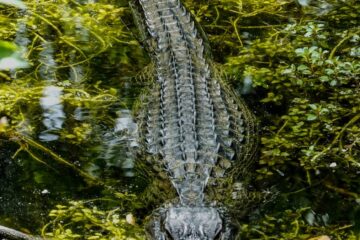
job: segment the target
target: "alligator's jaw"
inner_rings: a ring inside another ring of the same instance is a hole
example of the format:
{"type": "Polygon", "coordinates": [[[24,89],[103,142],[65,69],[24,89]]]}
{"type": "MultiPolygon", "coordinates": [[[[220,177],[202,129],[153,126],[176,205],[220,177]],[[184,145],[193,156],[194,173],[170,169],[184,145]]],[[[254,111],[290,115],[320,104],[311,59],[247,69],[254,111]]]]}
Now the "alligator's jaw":
{"type": "Polygon", "coordinates": [[[215,208],[207,207],[173,207],[168,210],[165,221],[165,228],[169,233],[174,240],[180,240],[184,239],[195,240],[207,240],[214,239],[219,234],[222,229],[222,221],[218,212],[215,208]]]}

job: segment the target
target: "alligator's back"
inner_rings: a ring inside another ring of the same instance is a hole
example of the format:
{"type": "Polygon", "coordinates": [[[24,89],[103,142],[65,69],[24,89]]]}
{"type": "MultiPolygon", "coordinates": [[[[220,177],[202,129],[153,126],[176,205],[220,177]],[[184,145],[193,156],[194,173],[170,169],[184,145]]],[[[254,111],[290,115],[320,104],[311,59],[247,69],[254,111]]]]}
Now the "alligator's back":
{"type": "Polygon", "coordinates": [[[244,176],[252,162],[257,145],[256,126],[253,116],[241,100],[226,87],[214,70],[210,56],[205,50],[206,46],[204,42],[201,30],[197,28],[191,16],[178,0],[140,0],[141,12],[134,12],[139,26],[145,28],[144,36],[156,66],[156,82],[148,97],[142,112],[140,124],[140,131],[148,153],[154,155],[154,165],[160,165],[165,169],[180,198],[181,205],[191,207],[204,206],[204,198],[205,188],[211,179],[212,187],[220,180],[234,173],[234,166],[237,165],[238,175],[244,176]]]}

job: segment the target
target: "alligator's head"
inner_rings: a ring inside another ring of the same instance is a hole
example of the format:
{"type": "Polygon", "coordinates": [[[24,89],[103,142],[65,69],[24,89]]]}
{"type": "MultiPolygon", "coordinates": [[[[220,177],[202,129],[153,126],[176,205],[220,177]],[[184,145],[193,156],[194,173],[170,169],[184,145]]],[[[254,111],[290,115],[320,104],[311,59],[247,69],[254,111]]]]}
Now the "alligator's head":
{"type": "Polygon", "coordinates": [[[195,207],[197,208],[185,207],[176,207],[168,209],[165,221],[165,228],[167,232],[171,235],[172,239],[177,240],[185,239],[194,240],[210,240],[215,239],[220,232],[222,228],[222,221],[218,212],[215,208],[195,207]]]}
{"type": "Polygon", "coordinates": [[[148,235],[150,239],[163,240],[218,240],[233,239],[233,230],[235,229],[229,227],[224,218],[222,217],[217,209],[213,207],[193,207],[181,206],[179,207],[172,207],[165,209],[158,210],[157,214],[153,215],[153,218],[147,228],[148,235]]]}

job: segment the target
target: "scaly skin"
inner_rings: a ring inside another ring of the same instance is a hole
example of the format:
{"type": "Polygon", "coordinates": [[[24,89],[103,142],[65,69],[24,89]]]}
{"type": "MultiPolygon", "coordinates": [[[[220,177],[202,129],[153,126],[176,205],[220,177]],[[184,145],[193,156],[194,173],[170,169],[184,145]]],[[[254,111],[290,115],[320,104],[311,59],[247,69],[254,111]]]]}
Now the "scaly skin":
{"type": "Polygon", "coordinates": [[[245,105],[224,83],[214,69],[210,55],[206,50],[207,48],[202,30],[197,27],[191,15],[183,6],[179,0],[139,0],[138,4],[132,3],[134,17],[146,46],[151,55],[156,66],[155,83],[147,102],[139,115],[139,124],[140,134],[148,154],[152,155],[154,168],[162,168],[167,174],[179,197],[179,204],[160,209],[150,226],[149,237],[153,239],[231,239],[230,229],[225,229],[227,224],[222,213],[207,203],[212,200],[211,188],[223,185],[236,177],[245,178],[253,161],[257,146],[256,122],[252,114],[245,105]]]}

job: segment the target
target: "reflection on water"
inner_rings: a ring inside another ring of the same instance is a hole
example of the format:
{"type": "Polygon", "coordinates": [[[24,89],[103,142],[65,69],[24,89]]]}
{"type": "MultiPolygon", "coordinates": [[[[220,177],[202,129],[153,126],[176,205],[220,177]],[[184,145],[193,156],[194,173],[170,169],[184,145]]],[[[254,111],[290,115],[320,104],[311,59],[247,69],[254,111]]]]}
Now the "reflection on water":
{"type": "MultiPolygon", "coordinates": [[[[73,29],[72,27],[66,28],[66,31],[67,35],[72,35],[76,37],[78,43],[86,44],[88,43],[90,38],[89,33],[89,31],[83,26],[81,17],[78,16],[72,17],[66,13],[64,17],[67,17],[71,23],[76,25],[73,29]]],[[[84,81],[86,76],[85,77],[83,66],[79,64],[72,66],[69,70],[69,77],[70,81],[78,83],[84,81]]],[[[76,61],[76,54],[71,52],[69,62],[73,65],[76,61]]],[[[69,7],[65,6],[64,6],[65,9],[69,7]]],[[[71,12],[69,11],[65,11],[65,13],[67,12],[71,12]]]]}
{"type": "MultiPolygon", "coordinates": [[[[82,65],[77,65],[73,67],[69,70],[69,77],[70,81],[77,83],[81,82],[85,80],[85,76],[84,71],[82,65]]],[[[75,56],[75,54],[70,54],[70,62],[74,62],[75,56]]]]}
{"type": "Polygon", "coordinates": [[[45,142],[58,140],[59,136],[55,133],[62,128],[63,124],[66,117],[64,112],[62,103],[61,99],[62,93],[62,89],[58,87],[54,86],[46,86],[43,91],[43,96],[40,100],[40,104],[43,110],[43,118],[42,122],[46,128],[39,136],[40,139],[45,142]]]}
{"type": "MultiPolygon", "coordinates": [[[[27,52],[27,48],[29,43],[31,42],[29,38],[28,37],[28,33],[26,23],[26,18],[24,19],[19,19],[18,22],[17,30],[15,39],[14,41],[17,46],[20,47],[20,50],[23,54],[27,52]]],[[[21,15],[23,15],[22,13],[21,15]]]]}
{"type": "Polygon", "coordinates": [[[324,15],[328,13],[332,10],[333,10],[333,5],[327,1],[323,0],[297,0],[297,3],[303,7],[304,7],[306,11],[312,12],[314,14],[320,15],[324,15]]]}
{"type": "Polygon", "coordinates": [[[74,111],[73,116],[75,120],[79,121],[83,121],[87,119],[88,119],[88,113],[84,111],[82,107],[78,106],[80,107],[76,107],[76,109],[74,111]]]}
{"type": "MultiPolygon", "coordinates": [[[[23,17],[19,19],[17,23],[17,29],[14,41],[18,48],[17,52],[13,53],[13,57],[20,59],[21,59],[25,56],[28,51],[28,45],[29,45],[31,41],[28,36],[28,30],[26,24],[26,20],[27,20],[26,16],[26,12],[27,11],[23,10],[19,12],[19,15],[23,17]]],[[[17,69],[12,69],[11,64],[10,67],[10,74],[11,78],[15,79],[16,77],[17,69]]],[[[22,67],[28,67],[28,63],[24,62],[22,67]]],[[[22,65],[18,65],[19,68],[22,65]]],[[[20,62],[16,63],[19,64],[20,62]]]]}
{"type": "Polygon", "coordinates": [[[57,65],[54,58],[54,52],[53,43],[49,41],[47,41],[41,43],[42,47],[42,51],[39,54],[39,60],[41,64],[39,71],[41,79],[50,82],[52,82],[56,80],[56,72],[55,70],[57,65]]]}
{"type": "MultiPolygon", "coordinates": [[[[61,99],[62,93],[62,89],[55,86],[49,85],[44,88],[43,92],[43,96],[40,100],[40,104],[43,110],[43,119],[42,121],[46,129],[38,136],[42,141],[46,142],[58,140],[59,136],[55,132],[61,129],[65,119],[65,115],[61,99]]],[[[54,58],[54,52],[53,43],[49,41],[41,43],[43,48],[39,55],[40,57],[39,61],[42,63],[39,70],[41,79],[45,80],[46,85],[50,84],[56,81],[56,67],[57,65],[54,58]]]]}
{"type": "Polygon", "coordinates": [[[105,134],[105,140],[103,148],[104,152],[100,154],[100,158],[105,160],[107,167],[118,167],[122,168],[124,172],[124,176],[129,177],[134,176],[134,162],[135,158],[134,154],[134,150],[138,145],[137,138],[138,132],[136,123],[134,122],[129,110],[127,109],[122,109],[118,112],[118,116],[116,119],[114,128],[113,132],[109,132],[105,134]]]}

